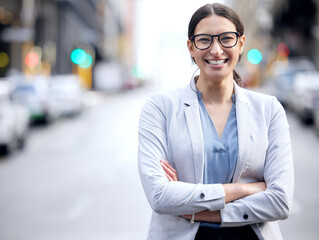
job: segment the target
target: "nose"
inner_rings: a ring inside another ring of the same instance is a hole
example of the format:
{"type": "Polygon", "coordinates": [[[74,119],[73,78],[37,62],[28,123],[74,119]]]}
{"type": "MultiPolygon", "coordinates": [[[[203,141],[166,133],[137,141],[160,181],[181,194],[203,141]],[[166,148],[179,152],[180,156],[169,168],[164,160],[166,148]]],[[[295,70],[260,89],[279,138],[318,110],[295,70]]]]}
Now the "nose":
{"type": "Polygon", "coordinates": [[[219,55],[223,53],[223,50],[217,38],[214,38],[211,46],[210,47],[210,52],[215,55],[219,55]]]}

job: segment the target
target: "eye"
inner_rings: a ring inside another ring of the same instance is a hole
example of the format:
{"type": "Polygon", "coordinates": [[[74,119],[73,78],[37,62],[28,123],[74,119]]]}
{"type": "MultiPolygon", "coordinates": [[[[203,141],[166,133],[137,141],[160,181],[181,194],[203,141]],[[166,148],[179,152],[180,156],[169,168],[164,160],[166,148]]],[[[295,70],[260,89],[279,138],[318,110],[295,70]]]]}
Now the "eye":
{"type": "Polygon", "coordinates": [[[202,43],[206,43],[211,41],[209,37],[205,36],[199,36],[197,40],[197,41],[202,43]]]}
{"type": "Polygon", "coordinates": [[[235,36],[233,35],[224,35],[226,36],[221,36],[220,40],[224,42],[231,41],[235,39],[235,36]]]}

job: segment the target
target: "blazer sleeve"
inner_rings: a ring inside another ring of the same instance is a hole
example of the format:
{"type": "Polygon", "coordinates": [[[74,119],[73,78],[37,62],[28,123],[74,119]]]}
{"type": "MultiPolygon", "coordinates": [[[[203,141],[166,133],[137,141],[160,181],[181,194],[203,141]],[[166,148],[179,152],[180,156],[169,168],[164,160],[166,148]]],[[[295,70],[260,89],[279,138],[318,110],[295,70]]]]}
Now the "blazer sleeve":
{"type": "Polygon", "coordinates": [[[190,214],[206,210],[212,211],[221,209],[225,206],[224,199],[225,195],[224,190],[221,184],[213,184],[209,185],[188,183],[179,181],[171,182],[166,178],[165,173],[160,164],[160,159],[168,160],[168,152],[166,128],[167,122],[167,117],[165,113],[165,104],[163,98],[156,95],[150,98],[144,105],[140,115],[138,133],[138,168],[144,191],[151,207],[154,211],[160,214],[166,214],[177,215],[190,214]]]}
{"type": "Polygon", "coordinates": [[[280,220],[286,219],[290,213],[293,200],[294,178],[294,174],[293,161],[289,128],[285,112],[281,104],[273,96],[272,101],[272,111],[268,134],[269,145],[267,150],[264,168],[264,179],[266,183],[266,191],[258,193],[230,203],[226,204],[224,209],[221,210],[222,224],[223,227],[239,226],[256,223],[280,220]]]}

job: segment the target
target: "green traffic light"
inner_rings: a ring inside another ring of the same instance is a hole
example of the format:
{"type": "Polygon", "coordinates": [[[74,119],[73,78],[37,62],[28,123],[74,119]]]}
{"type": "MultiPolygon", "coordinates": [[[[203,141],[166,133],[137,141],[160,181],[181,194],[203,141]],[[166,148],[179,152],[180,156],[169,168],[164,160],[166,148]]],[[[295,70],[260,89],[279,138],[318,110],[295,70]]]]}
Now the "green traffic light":
{"type": "Polygon", "coordinates": [[[87,53],[82,49],[76,48],[78,49],[74,49],[71,54],[71,61],[75,64],[81,64],[85,61],[87,53]]]}
{"type": "Polygon", "coordinates": [[[92,55],[86,54],[85,57],[84,61],[78,65],[82,68],[87,68],[91,66],[93,62],[93,60],[91,56],[92,55]]]}
{"type": "Polygon", "coordinates": [[[255,64],[259,64],[262,60],[262,55],[259,50],[255,49],[252,49],[248,51],[247,58],[250,63],[255,64]]]}

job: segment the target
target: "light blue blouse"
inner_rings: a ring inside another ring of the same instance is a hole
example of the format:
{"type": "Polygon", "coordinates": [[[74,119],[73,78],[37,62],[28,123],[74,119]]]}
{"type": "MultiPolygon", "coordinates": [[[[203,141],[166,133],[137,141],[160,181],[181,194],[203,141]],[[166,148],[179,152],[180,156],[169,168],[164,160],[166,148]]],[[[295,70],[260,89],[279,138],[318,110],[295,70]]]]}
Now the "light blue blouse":
{"type": "MultiPolygon", "coordinates": [[[[220,138],[214,125],[210,117],[202,100],[200,91],[198,93],[199,107],[204,139],[204,174],[203,183],[206,184],[222,183],[223,184],[232,182],[232,178],[234,173],[237,161],[238,153],[238,137],[236,117],[235,98],[234,94],[232,97],[233,99],[233,104],[223,131],[222,137],[220,138]]],[[[212,227],[219,227],[219,224],[206,223],[202,222],[201,225],[208,225],[212,227]]]]}

